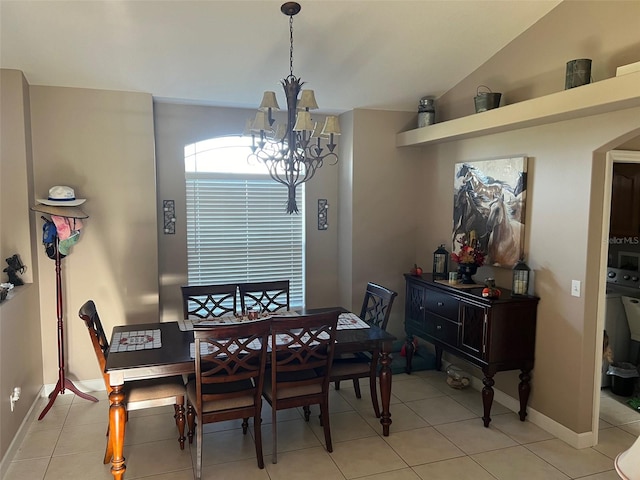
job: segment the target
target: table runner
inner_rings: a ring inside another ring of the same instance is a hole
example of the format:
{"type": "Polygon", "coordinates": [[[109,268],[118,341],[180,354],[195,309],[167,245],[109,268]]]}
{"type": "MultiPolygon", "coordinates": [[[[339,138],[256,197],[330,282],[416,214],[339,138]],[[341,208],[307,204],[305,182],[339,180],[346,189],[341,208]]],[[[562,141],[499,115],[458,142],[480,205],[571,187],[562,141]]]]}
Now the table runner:
{"type": "MultiPolygon", "coordinates": [[[[205,319],[198,318],[182,319],[178,320],[178,324],[181,331],[189,331],[194,329],[194,325],[201,327],[205,327],[243,322],[259,321],[271,318],[273,316],[299,316],[300,314],[295,311],[284,311],[261,317],[255,320],[249,320],[246,316],[238,317],[232,314],[224,315],[220,317],[205,319]]],[[[356,315],[352,313],[343,313],[339,316],[337,329],[356,329],[369,328],[370,326],[356,315]]]]}

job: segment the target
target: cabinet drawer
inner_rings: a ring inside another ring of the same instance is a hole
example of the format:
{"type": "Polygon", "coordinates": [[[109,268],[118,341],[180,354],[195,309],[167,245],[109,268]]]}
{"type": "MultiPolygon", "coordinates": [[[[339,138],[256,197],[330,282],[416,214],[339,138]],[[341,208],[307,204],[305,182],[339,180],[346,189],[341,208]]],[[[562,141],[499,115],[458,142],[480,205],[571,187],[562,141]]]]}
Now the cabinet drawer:
{"type": "Polygon", "coordinates": [[[429,290],[426,292],[425,307],[427,311],[434,313],[442,317],[452,320],[458,320],[458,300],[446,294],[429,290]]]}
{"type": "Polygon", "coordinates": [[[458,343],[459,325],[457,322],[450,321],[440,316],[427,313],[426,318],[427,328],[432,335],[439,340],[452,346],[457,347],[458,343]]]}

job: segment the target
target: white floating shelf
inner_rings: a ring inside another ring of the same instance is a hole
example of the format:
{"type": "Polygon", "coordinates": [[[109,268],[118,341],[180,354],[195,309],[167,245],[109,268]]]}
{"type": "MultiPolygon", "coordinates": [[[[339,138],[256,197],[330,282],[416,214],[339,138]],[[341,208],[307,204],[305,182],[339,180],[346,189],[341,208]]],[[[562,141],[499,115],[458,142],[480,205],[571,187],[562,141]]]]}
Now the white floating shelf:
{"type": "Polygon", "coordinates": [[[396,146],[401,147],[426,145],[470,138],[572,119],[640,106],[640,71],[612,78],[509,105],[464,117],[399,133],[396,137],[396,146]]]}

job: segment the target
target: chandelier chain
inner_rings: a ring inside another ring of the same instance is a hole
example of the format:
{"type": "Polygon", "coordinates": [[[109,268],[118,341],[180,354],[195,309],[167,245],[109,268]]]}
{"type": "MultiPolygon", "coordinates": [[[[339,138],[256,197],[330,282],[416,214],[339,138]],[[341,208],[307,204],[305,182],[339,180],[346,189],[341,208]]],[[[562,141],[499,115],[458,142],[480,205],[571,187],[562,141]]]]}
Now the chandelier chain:
{"type": "Polygon", "coordinates": [[[290,36],[290,76],[293,77],[293,16],[292,14],[289,18],[290,36]]]}

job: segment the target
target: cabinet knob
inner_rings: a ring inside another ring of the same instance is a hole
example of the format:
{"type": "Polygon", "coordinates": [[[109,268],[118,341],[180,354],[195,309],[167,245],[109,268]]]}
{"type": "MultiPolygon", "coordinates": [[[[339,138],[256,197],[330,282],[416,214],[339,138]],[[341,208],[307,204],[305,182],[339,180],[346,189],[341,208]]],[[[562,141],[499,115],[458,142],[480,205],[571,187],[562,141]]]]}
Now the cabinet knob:
{"type": "Polygon", "coordinates": [[[444,303],[442,302],[437,302],[437,306],[442,307],[440,306],[444,306],[444,303]]]}
{"type": "Polygon", "coordinates": [[[419,309],[419,310],[423,311],[421,310],[424,310],[424,306],[420,306],[419,309]]]}
{"type": "Polygon", "coordinates": [[[437,330],[441,330],[442,329],[442,325],[437,325],[436,328],[437,330]]]}

